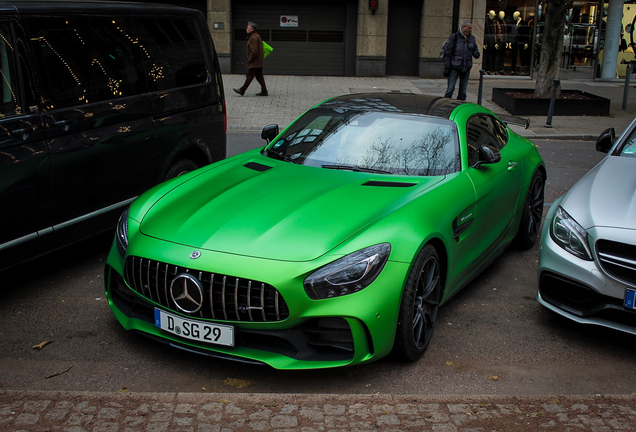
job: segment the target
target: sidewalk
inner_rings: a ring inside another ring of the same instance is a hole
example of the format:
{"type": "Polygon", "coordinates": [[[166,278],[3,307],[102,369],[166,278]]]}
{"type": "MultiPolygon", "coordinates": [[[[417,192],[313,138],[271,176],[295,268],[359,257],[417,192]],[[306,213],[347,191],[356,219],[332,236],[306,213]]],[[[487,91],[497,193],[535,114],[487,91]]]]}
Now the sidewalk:
{"type": "Polygon", "coordinates": [[[496,397],[480,396],[435,397],[376,395],[324,395],[149,393],[26,392],[0,391],[0,431],[65,431],[69,432],[164,431],[222,432],[255,431],[296,431],[309,432],[320,431],[369,432],[373,431],[458,432],[498,431],[503,432],[532,431],[572,431],[591,432],[636,430],[636,398],[632,396],[542,397],[496,397]]]}
{"type": "MultiPolygon", "coordinates": [[[[254,96],[260,89],[258,83],[254,82],[243,97],[233,92],[232,88],[240,87],[244,79],[244,75],[230,74],[224,76],[224,83],[228,113],[228,131],[245,130],[260,131],[266,124],[277,123],[282,127],[286,126],[305,110],[328,98],[342,94],[378,91],[422,93],[444,96],[446,88],[446,79],[423,79],[403,77],[378,78],[287,76],[265,76],[270,96],[266,97],[254,96]]],[[[610,127],[614,127],[618,135],[627,127],[636,114],[636,87],[631,85],[626,112],[622,110],[624,82],[619,80],[610,82],[594,82],[590,80],[563,80],[561,84],[563,89],[576,89],[611,99],[610,117],[553,116],[551,129],[545,127],[547,116],[530,116],[530,128],[526,130],[517,126],[511,126],[514,131],[529,138],[570,139],[595,140],[602,131],[610,127]]],[[[484,76],[482,104],[496,113],[508,114],[501,108],[490,101],[493,87],[512,88],[534,88],[535,82],[527,78],[503,78],[484,76]]],[[[467,101],[476,103],[478,98],[479,80],[470,81],[467,101]]]]}

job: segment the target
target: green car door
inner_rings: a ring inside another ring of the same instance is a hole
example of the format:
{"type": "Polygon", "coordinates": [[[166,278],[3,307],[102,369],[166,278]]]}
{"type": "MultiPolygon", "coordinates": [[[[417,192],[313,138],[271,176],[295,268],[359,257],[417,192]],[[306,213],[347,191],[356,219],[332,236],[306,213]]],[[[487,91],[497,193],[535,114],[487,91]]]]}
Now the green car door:
{"type": "Polygon", "coordinates": [[[506,146],[508,137],[506,131],[506,127],[495,118],[487,114],[478,114],[471,117],[467,123],[468,166],[465,172],[471,180],[475,191],[474,224],[471,235],[463,239],[461,255],[464,265],[459,267],[467,274],[473,273],[474,267],[481,267],[509,236],[506,236],[515,216],[522,178],[522,166],[517,159],[517,154],[506,146]],[[479,163],[479,147],[487,145],[501,155],[501,160],[495,163],[479,163]]]}

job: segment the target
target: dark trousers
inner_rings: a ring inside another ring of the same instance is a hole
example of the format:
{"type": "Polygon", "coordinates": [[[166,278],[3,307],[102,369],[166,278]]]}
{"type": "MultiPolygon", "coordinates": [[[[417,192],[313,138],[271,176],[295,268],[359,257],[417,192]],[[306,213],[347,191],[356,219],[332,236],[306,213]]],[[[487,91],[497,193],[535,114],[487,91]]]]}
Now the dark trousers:
{"type": "Polygon", "coordinates": [[[460,82],[457,100],[465,101],[467,96],[467,90],[470,74],[470,70],[463,73],[460,71],[455,69],[451,69],[450,74],[448,78],[448,82],[447,89],[445,96],[447,98],[451,98],[455,88],[458,79],[459,77],[460,82]]]}
{"type": "Polygon", "coordinates": [[[249,68],[246,75],[246,79],[243,85],[240,89],[241,93],[245,93],[247,89],[251,83],[255,77],[257,81],[261,86],[261,91],[267,94],[267,89],[266,85],[262,71],[262,68],[249,68]]]}

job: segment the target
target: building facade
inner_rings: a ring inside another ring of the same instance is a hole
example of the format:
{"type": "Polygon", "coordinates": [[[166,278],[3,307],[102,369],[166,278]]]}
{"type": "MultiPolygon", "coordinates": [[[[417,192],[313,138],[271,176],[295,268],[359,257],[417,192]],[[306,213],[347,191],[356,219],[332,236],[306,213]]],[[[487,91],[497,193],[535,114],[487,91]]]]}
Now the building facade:
{"type": "MultiPolygon", "coordinates": [[[[274,48],[274,54],[267,60],[267,74],[359,76],[407,75],[440,77],[443,68],[439,55],[442,45],[460,19],[473,19],[472,10],[475,4],[483,1],[458,0],[451,2],[444,0],[377,0],[377,10],[370,9],[370,0],[326,0],[319,2],[287,0],[262,1],[252,0],[207,0],[208,19],[224,72],[241,73],[245,71],[245,26],[248,21],[257,22],[262,38],[274,48]]],[[[483,31],[483,18],[480,25],[476,23],[475,35],[483,31]]]]}
{"type": "MultiPolygon", "coordinates": [[[[266,74],[357,76],[418,76],[424,78],[441,78],[443,69],[440,53],[443,43],[465,18],[473,21],[473,34],[480,45],[481,58],[474,62],[472,73],[475,78],[482,68],[487,75],[515,75],[532,77],[538,67],[542,42],[541,38],[546,6],[542,0],[327,0],[316,2],[297,0],[187,0],[178,4],[199,9],[205,13],[214,39],[224,73],[245,73],[245,28],[248,21],[257,22],[262,38],[274,48],[274,53],[267,59],[266,74]]],[[[565,20],[562,77],[595,78],[624,77],[626,62],[634,61],[633,33],[636,17],[635,1],[612,0],[604,1],[574,0],[565,20]]],[[[158,0],[176,4],[170,0],[158,0]]]]}

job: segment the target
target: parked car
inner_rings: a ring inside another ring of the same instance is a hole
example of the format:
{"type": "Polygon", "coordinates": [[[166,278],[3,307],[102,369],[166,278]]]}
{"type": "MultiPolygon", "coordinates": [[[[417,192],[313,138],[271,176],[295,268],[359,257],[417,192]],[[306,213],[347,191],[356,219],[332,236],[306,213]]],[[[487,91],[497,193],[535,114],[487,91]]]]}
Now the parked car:
{"type": "Polygon", "coordinates": [[[25,261],[105,230],[113,229],[121,212],[140,193],[166,179],[224,158],[226,145],[225,106],[221,76],[210,32],[201,12],[172,6],[117,2],[51,1],[26,1],[0,1],[0,67],[3,78],[0,83],[0,258],[0,270],[25,261]]]}
{"type": "Polygon", "coordinates": [[[636,119],[616,141],[614,129],[608,129],[598,139],[596,149],[609,154],[564,195],[555,201],[548,213],[542,233],[538,276],[539,286],[537,298],[542,305],[554,312],[579,323],[596,325],[636,334],[636,119]]]}
{"type": "Polygon", "coordinates": [[[542,215],[545,166],[534,144],[511,131],[495,114],[478,105],[425,95],[372,93],[347,95],[330,99],[309,110],[279,134],[278,125],[266,126],[262,133],[267,145],[171,180],[140,196],[121,217],[105,270],[106,295],[113,313],[123,327],[186,350],[286,369],[335,367],[370,362],[393,352],[397,358],[412,361],[422,356],[430,342],[439,307],[473,279],[514,240],[523,247],[531,247],[538,237],[542,215]]]}

